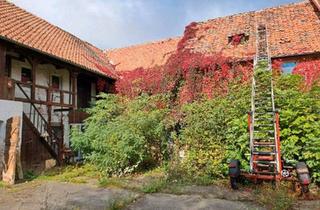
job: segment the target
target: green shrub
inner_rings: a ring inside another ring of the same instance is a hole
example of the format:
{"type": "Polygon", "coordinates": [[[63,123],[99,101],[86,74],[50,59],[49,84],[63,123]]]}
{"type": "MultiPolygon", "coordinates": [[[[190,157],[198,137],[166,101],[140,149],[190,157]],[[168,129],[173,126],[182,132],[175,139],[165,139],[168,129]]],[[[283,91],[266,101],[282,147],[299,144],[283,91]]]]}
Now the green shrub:
{"type": "MultiPolygon", "coordinates": [[[[213,178],[222,176],[227,173],[227,164],[230,159],[240,159],[242,167],[248,170],[249,152],[249,140],[247,118],[246,112],[250,110],[251,87],[247,86],[234,86],[226,96],[222,96],[211,100],[199,101],[185,106],[182,111],[184,116],[182,126],[181,135],[178,136],[180,148],[185,150],[186,157],[177,166],[189,176],[208,176],[213,178]]],[[[280,110],[280,121],[282,154],[285,159],[297,161],[305,161],[311,170],[313,181],[320,182],[320,92],[320,87],[314,87],[310,92],[305,92],[301,90],[302,78],[296,75],[285,75],[275,79],[275,96],[276,108],[280,110]]],[[[258,71],[258,75],[263,73],[258,71]]]]}
{"type": "Polygon", "coordinates": [[[303,79],[299,76],[292,75],[290,76],[283,76],[279,78],[276,84],[276,107],[280,109],[280,119],[282,155],[286,160],[305,161],[311,170],[313,180],[320,183],[320,99],[320,91],[318,87],[314,87],[314,89],[308,92],[305,92],[298,90],[303,79]]]}
{"type": "Polygon", "coordinates": [[[165,124],[165,118],[168,112],[166,100],[166,96],[141,96],[133,100],[129,100],[123,97],[114,95],[107,95],[103,94],[94,107],[91,108],[87,111],[92,115],[85,121],[85,131],[82,133],[72,132],[72,147],[82,151],[86,159],[96,165],[108,175],[121,175],[143,169],[152,167],[160,164],[162,160],[166,158],[167,154],[167,140],[168,133],[165,124]]]}
{"type": "Polygon", "coordinates": [[[235,158],[241,160],[242,164],[247,166],[247,159],[244,155],[248,149],[247,113],[250,102],[250,90],[248,86],[233,86],[228,95],[213,99],[192,103],[183,107],[184,116],[180,138],[181,147],[185,150],[186,156],[182,161],[180,166],[187,171],[187,175],[191,176],[212,177],[222,177],[226,172],[228,160],[235,158]]]}
{"type": "MultiPolygon", "coordinates": [[[[167,159],[169,151],[168,142],[173,141],[175,153],[171,156],[173,162],[168,170],[170,179],[186,179],[205,176],[205,180],[222,177],[227,174],[228,162],[232,159],[240,159],[243,169],[248,169],[249,153],[249,139],[247,119],[247,113],[251,107],[251,84],[232,85],[228,93],[210,100],[201,100],[179,107],[169,108],[168,98],[162,95],[152,96],[143,95],[132,100],[117,95],[101,95],[95,106],[87,110],[91,115],[85,123],[85,129],[83,133],[72,132],[72,147],[82,151],[87,161],[91,162],[109,175],[119,175],[144,170],[162,164],[167,159]],[[180,160],[178,156],[180,150],[185,150],[185,157],[180,160]]],[[[297,161],[304,161],[309,165],[314,182],[320,182],[320,88],[315,86],[311,91],[306,92],[301,90],[302,77],[292,75],[285,75],[274,79],[276,108],[280,109],[280,121],[282,154],[285,159],[297,161]]],[[[256,73],[262,78],[268,79],[271,75],[257,69],[256,73]]]]}

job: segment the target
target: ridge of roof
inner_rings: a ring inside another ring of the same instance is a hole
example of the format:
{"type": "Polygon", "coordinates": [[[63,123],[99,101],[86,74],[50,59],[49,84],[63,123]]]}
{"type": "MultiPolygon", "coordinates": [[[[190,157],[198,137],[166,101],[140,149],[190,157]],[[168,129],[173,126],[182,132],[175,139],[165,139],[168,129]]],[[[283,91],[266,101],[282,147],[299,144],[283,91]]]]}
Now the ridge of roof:
{"type": "Polygon", "coordinates": [[[229,16],[212,19],[195,25],[195,37],[187,40],[185,48],[197,53],[211,54],[223,51],[224,54],[237,58],[252,57],[256,54],[256,23],[266,24],[268,28],[268,37],[270,53],[272,57],[281,57],[300,54],[320,53],[320,41],[318,38],[320,35],[320,18],[310,1],[302,1],[278,6],[256,11],[237,14],[229,16]],[[229,44],[228,39],[231,35],[238,34],[243,33],[248,34],[248,41],[245,43],[236,47],[229,44]]]}
{"type": "Polygon", "coordinates": [[[145,43],[122,48],[117,48],[112,50],[108,50],[104,52],[113,64],[114,64],[116,71],[130,71],[135,69],[140,68],[148,69],[153,67],[158,66],[164,65],[172,53],[176,51],[178,43],[182,37],[175,37],[172,38],[145,43]]]}
{"type": "Polygon", "coordinates": [[[181,36],[177,36],[175,37],[167,38],[153,41],[145,42],[131,45],[123,47],[118,48],[114,48],[106,49],[103,51],[105,53],[117,51],[123,49],[128,49],[132,48],[143,47],[149,45],[161,44],[167,42],[172,41],[176,41],[181,39],[183,37],[181,36]]]}
{"type": "Polygon", "coordinates": [[[291,7],[297,5],[301,5],[310,3],[309,0],[302,0],[298,2],[289,3],[276,6],[269,7],[258,10],[247,11],[245,12],[241,12],[234,14],[222,16],[205,20],[196,22],[196,23],[200,24],[205,23],[222,19],[228,18],[241,16],[245,16],[249,14],[254,14],[268,11],[269,10],[278,9],[286,7],[291,7]]]}

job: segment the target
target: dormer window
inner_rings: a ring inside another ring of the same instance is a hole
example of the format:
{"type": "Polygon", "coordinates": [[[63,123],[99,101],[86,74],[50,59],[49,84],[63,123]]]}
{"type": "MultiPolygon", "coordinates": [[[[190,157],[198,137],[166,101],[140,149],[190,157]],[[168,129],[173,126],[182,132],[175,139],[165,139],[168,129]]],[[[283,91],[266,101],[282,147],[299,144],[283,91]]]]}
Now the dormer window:
{"type": "Polygon", "coordinates": [[[240,34],[236,34],[228,37],[228,43],[233,45],[236,46],[240,45],[241,44],[245,44],[247,41],[248,43],[249,37],[250,36],[243,33],[240,34]]]}

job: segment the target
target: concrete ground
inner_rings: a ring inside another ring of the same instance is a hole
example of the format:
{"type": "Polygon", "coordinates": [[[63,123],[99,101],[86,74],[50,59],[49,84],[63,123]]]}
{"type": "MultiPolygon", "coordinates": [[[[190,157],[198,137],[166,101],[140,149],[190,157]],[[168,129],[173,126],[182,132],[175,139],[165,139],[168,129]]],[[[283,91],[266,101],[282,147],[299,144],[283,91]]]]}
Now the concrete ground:
{"type": "MultiPolygon", "coordinates": [[[[181,189],[178,193],[172,194],[168,192],[149,194],[145,194],[140,192],[110,187],[106,188],[100,188],[90,184],[75,184],[52,181],[38,181],[20,184],[11,187],[0,189],[0,210],[56,210],[64,209],[69,210],[79,209],[80,210],[93,210],[118,209],[121,207],[132,210],[141,209],[148,210],[161,209],[165,210],[204,209],[233,209],[237,210],[248,209],[268,209],[253,202],[249,192],[233,191],[217,186],[209,186],[205,187],[195,186],[188,186],[181,189]]],[[[294,209],[306,209],[315,210],[320,209],[320,201],[304,201],[298,203],[294,209]]]]}

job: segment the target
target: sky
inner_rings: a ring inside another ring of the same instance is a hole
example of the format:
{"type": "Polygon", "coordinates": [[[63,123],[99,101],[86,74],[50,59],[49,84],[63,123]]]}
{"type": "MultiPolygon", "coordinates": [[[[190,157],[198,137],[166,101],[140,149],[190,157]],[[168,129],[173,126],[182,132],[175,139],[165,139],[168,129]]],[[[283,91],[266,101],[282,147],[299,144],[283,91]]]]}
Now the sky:
{"type": "Polygon", "coordinates": [[[183,35],[185,26],[194,21],[203,21],[214,18],[248,11],[252,11],[283,4],[296,2],[299,0],[10,0],[15,4],[86,41],[87,41],[104,50],[106,49],[117,48],[183,35]]]}

